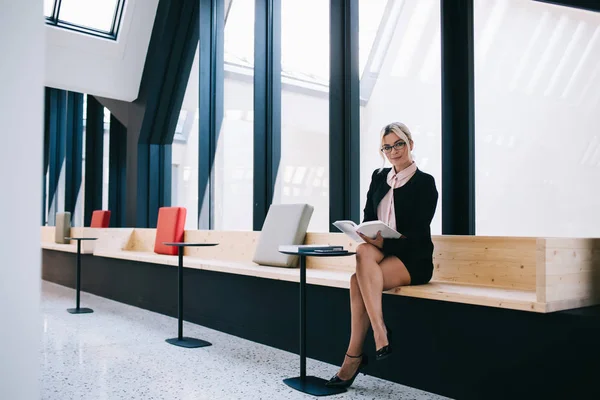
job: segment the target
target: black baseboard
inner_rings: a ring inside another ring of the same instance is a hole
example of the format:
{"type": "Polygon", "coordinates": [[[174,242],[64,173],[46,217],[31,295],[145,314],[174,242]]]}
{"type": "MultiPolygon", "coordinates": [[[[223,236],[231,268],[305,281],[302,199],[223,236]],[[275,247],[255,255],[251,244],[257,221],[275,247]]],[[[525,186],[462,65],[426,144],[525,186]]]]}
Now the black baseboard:
{"type": "MultiPolygon", "coordinates": [[[[388,295],[383,296],[383,307],[386,323],[393,331],[393,356],[383,361],[371,363],[365,371],[370,375],[457,399],[534,399],[599,398],[600,390],[597,380],[600,355],[600,307],[548,314],[541,314],[388,295]]],[[[250,340],[295,353],[299,353],[299,291],[296,283],[186,268],[184,276],[185,296],[185,320],[250,340]]],[[[177,271],[175,267],[82,255],[82,290],[94,294],[163,314],[177,317],[177,271]]],[[[348,290],[308,284],[307,293],[307,357],[335,364],[341,363],[349,338],[350,320],[348,290]]],[[[73,288],[75,281],[75,254],[43,249],[43,279],[73,288]]],[[[365,346],[366,353],[374,354],[374,343],[369,333],[365,346]]]]}

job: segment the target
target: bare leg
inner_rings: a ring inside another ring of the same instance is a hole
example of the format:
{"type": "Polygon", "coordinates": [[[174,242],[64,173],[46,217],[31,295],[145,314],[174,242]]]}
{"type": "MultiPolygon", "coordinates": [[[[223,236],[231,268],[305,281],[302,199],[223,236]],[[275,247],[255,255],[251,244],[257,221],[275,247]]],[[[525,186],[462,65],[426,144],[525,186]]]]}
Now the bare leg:
{"type": "MultiPolygon", "coordinates": [[[[365,307],[356,276],[356,274],[352,274],[350,282],[351,323],[351,335],[347,353],[352,356],[358,356],[362,354],[363,349],[363,345],[370,322],[365,307]]],[[[337,374],[340,379],[347,380],[353,376],[360,364],[362,358],[355,358],[345,357],[344,362],[340,370],[337,374]]]]}
{"type": "Polygon", "coordinates": [[[382,292],[395,287],[410,284],[410,275],[402,262],[396,257],[387,257],[384,261],[384,255],[379,249],[371,245],[361,245],[357,250],[357,259],[356,274],[363,301],[373,329],[376,349],[379,349],[388,344],[387,335],[387,331],[384,323],[382,309],[382,292]]]}
{"type": "MultiPolygon", "coordinates": [[[[366,306],[358,275],[358,271],[366,272],[362,260],[367,259],[367,267],[371,264],[368,260],[369,255],[372,262],[375,266],[373,275],[381,277],[382,287],[378,291],[379,296],[378,305],[380,322],[383,329],[384,341],[380,346],[376,340],[377,349],[387,345],[387,338],[382,314],[381,303],[382,291],[398,286],[410,284],[410,276],[403,263],[397,257],[388,257],[383,260],[383,255],[376,247],[369,245],[360,245],[357,251],[357,273],[352,275],[350,282],[351,320],[351,336],[347,354],[354,356],[362,354],[364,341],[371,319],[366,306]]],[[[345,357],[344,362],[337,375],[340,379],[347,380],[352,377],[363,359],[345,357]]],[[[366,284],[367,289],[372,287],[366,284]]]]}

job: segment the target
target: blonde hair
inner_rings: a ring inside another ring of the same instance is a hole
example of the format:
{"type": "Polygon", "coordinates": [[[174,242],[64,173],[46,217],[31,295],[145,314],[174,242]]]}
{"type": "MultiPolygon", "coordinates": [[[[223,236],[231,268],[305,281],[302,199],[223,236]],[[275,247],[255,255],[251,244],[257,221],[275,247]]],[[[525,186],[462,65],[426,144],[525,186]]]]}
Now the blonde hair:
{"type": "MultiPolygon", "coordinates": [[[[405,124],[398,122],[392,122],[384,127],[381,131],[380,135],[380,150],[384,142],[384,137],[392,133],[396,135],[401,139],[405,141],[408,149],[408,157],[412,162],[412,154],[410,148],[410,144],[413,143],[412,135],[409,129],[405,124]]],[[[386,158],[381,149],[379,152],[383,160],[383,164],[380,171],[385,167],[386,158]]]]}

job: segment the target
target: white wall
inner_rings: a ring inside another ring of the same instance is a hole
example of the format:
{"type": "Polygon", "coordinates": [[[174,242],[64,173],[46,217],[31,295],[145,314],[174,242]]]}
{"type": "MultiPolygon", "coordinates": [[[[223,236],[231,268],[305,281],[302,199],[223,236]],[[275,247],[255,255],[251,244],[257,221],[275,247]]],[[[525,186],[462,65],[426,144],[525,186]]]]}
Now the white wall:
{"type": "Polygon", "coordinates": [[[118,100],[133,101],[137,98],[149,43],[159,0],[128,0],[125,4],[119,33],[116,41],[98,38],[93,36],[47,25],[46,29],[46,71],[44,84],[47,86],[100,96],[118,100]]]}
{"type": "Polygon", "coordinates": [[[0,331],[0,398],[5,399],[31,400],[40,398],[38,381],[39,373],[39,354],[42,332],[39,308],[40,288],[40,250],[39,246],[41,210],[41,186],[43,127],[43,76],[44,54],[44,28],[42,0],[22,0],[11,3],[10,7],[3,7],[0,16],[0,53],[3,57],[0,67],[0,132],[2,139],[0,150],[0,167],[3,189],[0,199],[0,220],[3,226],[11,227],[0,231],[0,252],[2,259],[0,266],[0,320],[2,324],[0,331]]]}

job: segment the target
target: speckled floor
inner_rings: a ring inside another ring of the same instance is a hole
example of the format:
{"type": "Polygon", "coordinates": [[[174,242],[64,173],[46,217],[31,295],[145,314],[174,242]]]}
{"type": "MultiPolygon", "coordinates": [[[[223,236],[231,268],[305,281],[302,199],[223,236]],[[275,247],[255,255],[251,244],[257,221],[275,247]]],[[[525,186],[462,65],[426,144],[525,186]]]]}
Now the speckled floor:
{"type": "MultiPolygon", "coordinates": [[[[65,310],[74,306],[74,290],[43,281],[42,286],[43,346],[41,354],[42,368],[42,399],[52,400],[83,399],[170,399],[306,399],[314,397],[292,390],[281,381],[285,378],[297,376],[299,367],[297,355],[262,345],[189,323],[184,323],[184,335],[209,340],[214,346],[196,349],[185,349],[169,345],[163,340],[176,334],[176,319],[85,293],[81,297],[81,306],[95,309],[93,314],[71,315],[65,310]]],[[[327,398],[336,399],[443,399],[439,396],[360,374],[348,392],[327,398]]],[[[331,377],[337,370],[336,366],[308,359],[307,373],[325,378],[331,377]]]]}

